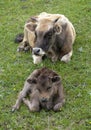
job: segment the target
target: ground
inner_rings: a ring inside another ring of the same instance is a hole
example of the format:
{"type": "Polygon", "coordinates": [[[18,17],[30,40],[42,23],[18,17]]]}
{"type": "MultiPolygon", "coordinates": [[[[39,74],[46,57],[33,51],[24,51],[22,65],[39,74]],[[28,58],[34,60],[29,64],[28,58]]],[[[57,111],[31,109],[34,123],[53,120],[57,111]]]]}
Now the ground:
{"type": "Polygon", "coordinates": [[[0,130],[91,130],[91,0],[65,0],[64,1],[58,0],[0,0],[0,130]],[[51,13],[58,13],[63,14],[69,18],[72,22],[76,30],[77,35],[76,40],[74,46],[74,50],[71,62],[67,64],[63,63],[59,61],[53,64],[48,58],[39,65],[34,65],[30,52],[26,53],[19,53],[15,50],[17,50],[18,44],[14,43],[14,39],[17,34],[23,32],[24,23],[29,17],[44,11],[51,13]],[[19,92],[22,88],[25,80],[28,76],[34,69],[43,67],[45,66],[54,70],[62,77],[64,87],[66,102],[64,106],[60,112],[56,112],[51,111],[47,112],[43,110],[38,113],[31,113],[26,106],[22,104],[20,110],[13,113],[11,111],[12,106],[15,102],[19,92]]]}

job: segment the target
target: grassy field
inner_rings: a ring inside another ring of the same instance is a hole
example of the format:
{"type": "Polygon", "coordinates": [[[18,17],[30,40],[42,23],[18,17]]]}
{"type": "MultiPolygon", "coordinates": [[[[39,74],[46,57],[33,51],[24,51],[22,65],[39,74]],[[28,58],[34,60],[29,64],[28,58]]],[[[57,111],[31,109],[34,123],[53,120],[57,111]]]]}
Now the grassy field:
{"type": "Polygon", "coordinates": [[[91,1],[89,0],[0,0],[0,130],[91,130],[91,1]],[[59,13],[63,14],[69,18],[72,22],[76,30],[77,35],[76,40],[74,46],[74,53],[71,62],[67,64],[65,64],[59,61],[54,64],[51,61],[47,59],[38,65],[33,65],[32,58],[30,53],[20,53],[16,52],[18,44],[15,44],[14,41],[16,34],[23,32],[23,27],[25,22],[29,17],[44,11],[51,13],[59,13]],[[47,112],[43,110],[38,113],[33,113],[29,112],[29,111],[25,105],[22,105],[19,111],[17,111],[14,113],[11,112],[12,105],[15,103],[17,96],[19,92],[22,88],[25,80],[28,76],[34,69],[43,67],[45,66],[54,70],[62,76],[66,100],[66,103],[60,112],[56,112],[51,111],[47,112]]]}

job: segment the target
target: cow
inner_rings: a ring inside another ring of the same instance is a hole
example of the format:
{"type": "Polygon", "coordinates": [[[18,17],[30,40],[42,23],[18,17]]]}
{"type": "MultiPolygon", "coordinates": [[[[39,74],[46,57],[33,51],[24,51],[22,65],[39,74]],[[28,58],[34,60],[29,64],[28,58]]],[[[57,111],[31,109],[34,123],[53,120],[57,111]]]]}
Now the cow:
{"type": "Polygon", "coordinates": [[[54,71],[45,67],[42,67],[44,68],[34,70],[30,75],[25,82],[24,86],[22,90],[19,94],[18,99],[17,99],[15,104],[12,108],[12,111],[18,110],[20,107],[22,101],[25,105],[27,105],[30,111],[33,112],[37,112],[41,110],[41,109],[57,111],[60,111],[61,107],[64,105],[65,101],[65,99],[63,89],[62,81],[60,76],[54,71]]]}
{"type": "Polygon", "coordinates": [[[23,40],[19,46],[18,49],[18,51],[24,50],[28,50],[31,46],[32,50],[32,55],[34,64],[37,64],[41,62],[43,57],[46,56],[51,59],[52,62],[57,62],[55,61],[60,60],[66,63],[70,61],[73,51],[73,44],[75,40],[76,34],[74,27],[71,22],[70,22],[68,18],[61,14],[49,14],[45,12],[43,12],[36,16],[30,18],[26,23],[24,29],[24,36],[23,40]]]}

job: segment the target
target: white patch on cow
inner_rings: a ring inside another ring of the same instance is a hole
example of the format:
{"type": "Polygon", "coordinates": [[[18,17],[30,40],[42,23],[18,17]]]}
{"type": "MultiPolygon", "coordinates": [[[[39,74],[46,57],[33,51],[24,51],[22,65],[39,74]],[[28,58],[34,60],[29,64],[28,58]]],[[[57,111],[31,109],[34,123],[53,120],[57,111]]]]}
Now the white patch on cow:
{"type": "Polygon", "coordinates": [[[62,15],[62,19],[61,17],[58,21],[59,22],[63,25],[66,25],[64,24],[68,23],[68,19],[65,17],[64,16],[64,15],[62,15]]]}
{"type": "Polygon", "coordinates": [[[36,64],[40,63],[42,61],[42,57],[46,54],[45,53],[41,48],[35,47],[34,49],[33,47],[33,51],[32,55],[33,59],[33,63],[36,64]],[[38,50],[39,50],[38,55],[36,55],[35,56],[34,51],[38,50]]]}
{"type": "Polygon", "coordinates": [[[41,63],[42,59],[42,56],[40,56],[32,55],[33,59],[33,63],[36,64],[41,63]]]}
{"type": "Polygon", "coordinates": [[[38,53],[42,56],[46,54],[45,53],[40,47],[40,52],[38,53]]]}
{"type": "Polygon", "coordinates": [[[66,63],[70,61],[71,57],[73,52],[71,50],[70,52],[62,57],[61,60],[62,61],[66,63]]]}
{"type": "Polygon", "coordinates": [[[18,53],[20,51],[18,47],[17,50],[18,53]]]}
{"type": "Polygon", "coordinates": [[[41,14],[40,12],[39,18],[42,19],[40,18],[45,18],[48,14],[46,12],[42,12],[41,14]]]}

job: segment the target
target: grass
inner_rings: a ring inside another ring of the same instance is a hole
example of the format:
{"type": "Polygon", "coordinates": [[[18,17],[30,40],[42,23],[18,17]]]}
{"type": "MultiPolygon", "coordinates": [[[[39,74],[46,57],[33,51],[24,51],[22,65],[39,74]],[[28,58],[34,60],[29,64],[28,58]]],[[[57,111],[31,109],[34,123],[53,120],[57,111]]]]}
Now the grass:
{"type": "Polygon", "coordinates": [[[65,0],[64,1],[58,0],[6,0],[0,0],[0,130],[91,130],[91,0],[65,0]],[[65,15],[71,20],[75,27],[77,35],[76,40],[74,46],[74,53],[71,62],[67,64],[65,64],[59,61],[54,64],[48,59],[44,61],[38,65],[34,65],[30,53],[17,53],[16,51],[18,45],[14,43],[14,39],[17,33],[23,32],[23,27],[25,22],[29,17],[44,11],[51,13],[60,13],[65,15]],[[11,112],[11,108],[14,104],[16,100],[17,96],[19,92],[22,88],[25,80],[28,76],[34,69],[43,67],[45,66],[54,70],[62,76],[66,100],[66,103],[60,112],[56,113],[52,111],[47,112],[43,110],[38,113],[33,113],[29,112],[29,111],[25,105],[22,105],[19,111],[17,111],[14,113],[11,112]]]}

